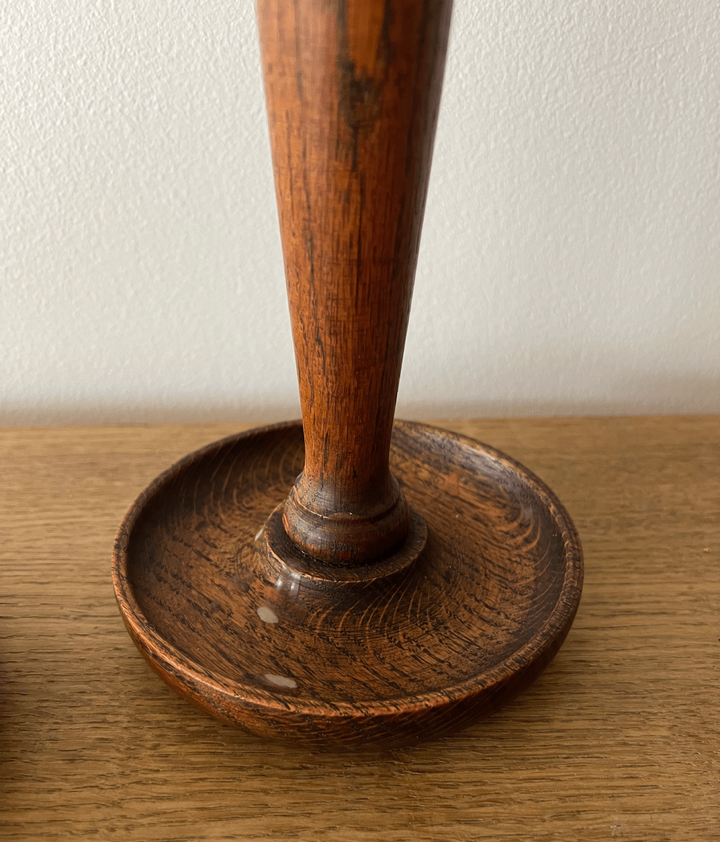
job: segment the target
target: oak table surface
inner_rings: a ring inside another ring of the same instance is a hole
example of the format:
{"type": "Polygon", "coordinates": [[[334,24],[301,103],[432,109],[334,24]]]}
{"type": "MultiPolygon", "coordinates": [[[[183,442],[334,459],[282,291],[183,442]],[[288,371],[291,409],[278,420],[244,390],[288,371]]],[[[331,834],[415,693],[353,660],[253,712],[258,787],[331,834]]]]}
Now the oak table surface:
{"type": "Polygon", "coordinates": [[[131,501],[154,476],[188,451],[251,425],[128,426],[0,429],[0,838],[10,840],[349,840],[706,840],[720,839],[720,417],[684,417],[490,420],[437,422],[500,448],[539,474],[561,498],[577,525],[585,552],[585,588],[576,621],[556,659],[534,685],[503,710],[470,729],[442,740],[390,752],[331,753],[266,742],[218,723],[180,699],[150,671],[127,635],[116,608],[109,572],[109,556],[116,528],[131,501]]]}

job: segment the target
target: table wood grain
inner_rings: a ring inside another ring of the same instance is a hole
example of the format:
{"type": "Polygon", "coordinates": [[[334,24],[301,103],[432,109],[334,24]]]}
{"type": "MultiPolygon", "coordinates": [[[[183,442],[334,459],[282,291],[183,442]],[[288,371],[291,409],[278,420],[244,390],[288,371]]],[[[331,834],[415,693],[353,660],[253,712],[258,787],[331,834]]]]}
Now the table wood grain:
{"type": "Polygon", "coordinates": [[[499,714],[453,737],[401,751],[333,754],[265,742],[217,723],[178,698],[148,669],[125,631],[116,608],[109,573],[109,555],[118,522],[136,495],[154,476],[186,452],[244,427],[238,425],[0,428],[0,838],[10,840],[334,840],[649,840],[716,840],[720,838],[720,417],[695,417],[487,420],[437,422],[500,448],[535,470],[557,492],[577,524],[585,551],[585,588],[577,619],[558,657],[533,686],[499,714]]]}

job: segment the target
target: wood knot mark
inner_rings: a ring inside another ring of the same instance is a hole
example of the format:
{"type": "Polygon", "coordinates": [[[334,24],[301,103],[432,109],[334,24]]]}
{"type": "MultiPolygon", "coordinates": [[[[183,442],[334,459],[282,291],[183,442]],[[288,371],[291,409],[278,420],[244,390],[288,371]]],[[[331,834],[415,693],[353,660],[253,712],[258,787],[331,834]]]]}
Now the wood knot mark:
{"type": "Polygon", "coordinates": [[[354,7],[350,17],[348,7],[348,0],[341,0],[338,7],[337,24],[338,56],[337,66],[338,104],[340,117],[350,130],[352,149],[352,172],[358,171],[359,145],[361,136],[371,132],[380,118],[383,92],[393,58],[393,51],[389,33],[393,18],[392,2],[388,0],[383,4],[382,17],[373,18],[362,3],[350,4],[354,7]],[[363,14],[362,21],[358,20],[358,7],[363,14]]]}

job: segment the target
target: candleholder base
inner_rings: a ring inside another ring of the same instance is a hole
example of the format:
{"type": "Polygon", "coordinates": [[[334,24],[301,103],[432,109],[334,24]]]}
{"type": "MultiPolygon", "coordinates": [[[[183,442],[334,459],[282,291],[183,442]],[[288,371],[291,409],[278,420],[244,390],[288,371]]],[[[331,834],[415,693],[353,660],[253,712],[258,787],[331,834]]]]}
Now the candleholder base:
{"type": "Polygon", "coordinates": [[[352,571],[312,560],[294,548],[285,552],[277,514],[267,517],[286,497],[304,462],[303,432],[299,422],[266,427],[225,439],[187,456],[153,482],[129,510],[118,531],[113,558],[113,583],[124,622],[145,659],[176,691],[220,719],[266,737],[286,736],[316,747],[363,744],[401,745],[456,730],[498,707],[530,683],[549,662],[567,635],[578,605],[582,582],[582,552],[573,524],[554,494],[527,469],[491,448],[459,435],[420,424],[395,422],[390,465],[413,511],[409,536],[397,550],[352,571]]]}

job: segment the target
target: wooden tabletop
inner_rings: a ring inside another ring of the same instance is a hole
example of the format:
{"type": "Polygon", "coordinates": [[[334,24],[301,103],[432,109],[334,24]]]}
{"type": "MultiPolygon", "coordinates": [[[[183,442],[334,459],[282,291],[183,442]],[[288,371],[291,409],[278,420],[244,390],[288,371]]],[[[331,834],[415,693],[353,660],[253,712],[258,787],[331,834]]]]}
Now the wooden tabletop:
{"type": "Polygon", "coordinates": [[[460,421],[441,423],[498,447],[532,468],[554,489],[575,520],[586,552],[585,588],[577,619],[559,655],[531,689],[498,714],[453,737],[403,750],[344,754],[310,752],[291,745],[269,743],[221,725],[178,698],[147,667],[122,626],[111,587],[109,557],[116,528],[131,501],[154,476],[186,452],[243,427],[232,425],[0,428],[0,838],[10,840],[363,840],[628,840],[720,840],[720,417],[689,417],[460,421]]]}

